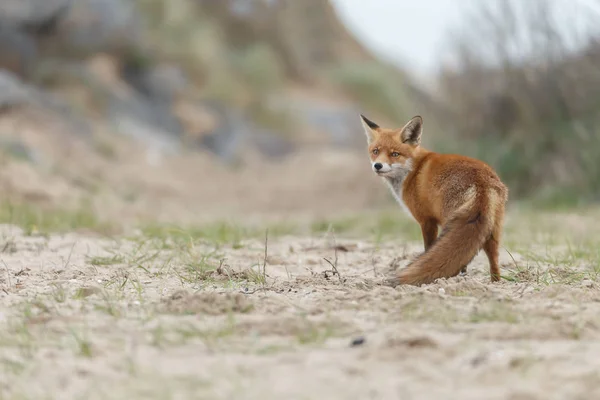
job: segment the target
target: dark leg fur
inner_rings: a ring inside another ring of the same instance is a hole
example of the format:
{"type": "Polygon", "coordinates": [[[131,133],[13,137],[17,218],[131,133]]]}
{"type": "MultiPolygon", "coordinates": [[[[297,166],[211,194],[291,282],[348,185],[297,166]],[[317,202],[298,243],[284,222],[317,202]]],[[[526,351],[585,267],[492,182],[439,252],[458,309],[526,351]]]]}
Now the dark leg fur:
{"type": "Polygon", "coordinates": [[[427,251],[433,244],[437,238],[438,232],[438,223],[434,220],[429,220],[424,223],[421,226],[424,244],[424,251],[427,251]]]}

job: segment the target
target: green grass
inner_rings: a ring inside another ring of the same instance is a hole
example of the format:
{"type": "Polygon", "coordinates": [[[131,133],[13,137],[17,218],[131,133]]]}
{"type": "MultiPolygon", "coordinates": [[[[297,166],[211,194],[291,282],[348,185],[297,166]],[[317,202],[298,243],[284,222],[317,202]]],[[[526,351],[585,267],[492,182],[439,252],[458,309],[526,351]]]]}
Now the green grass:
{"type": "Polygon", "coordinates": [[[339,235],[357,237],[373,240],[377,242],[387,239],[399,238],[418,241],[422,239],[421,230],[418,223],[404,215],[401,210],[394,210],[390,211],[385,211],[369,214],[360,214],[343,218],[336,218],[329,220],[322,220],[314,221],[310,227],[311,234],[320,234],[330,232],[339,235]]]}
{"type": "Polygon", "coordinates": [[[77,351],[76,352],[79,356],[87,358],[91,358],[93,356],[92,345],[90,341],[85,338],[82,334],[78,333],[71,329],[71,334],[76,343],[76,347],[77,351]]]}
{"type": "Polygon", "coordinates": [[[21,202],[11,202],[5,201],[0,204],[0,223],[13,224],[22,227],[28,235],[37,234],[48,234],[56,232],[62,233],[71,231],[86,230],[106,234],[114,233],[118,230],[114,224],[99,220],[94,211],[89,206],[83,205],[73,210],[58,208],[43,207],[21,202]]]}
{"type": "Polygon", "coordinates": [[[211,278],[212,274],[217,271],[218,267],[223,264],[223,255],[213,251],[206,253],[196,253],[192,251],[181,254],[182,259],[182,268],[177,269],[178,276],[182,282],[194,283],[195,282],[205,281],[211,278]]]}
{"type": "MultiPolygon", "coordinates": [[[[246,240],[263,239],[268,228],[269,237],[275,238],[287,235],[313,235],[331,232],[335,234],[381,240],[393,237],[400,237],[413,240],[420,240],[421,236],[419,224],[407,217],[399,210],[394,210],[336,218],[315,220],[311,222],[292,222],[288,221],[266,224],[262,226],[235,223],[230,221],[216,221],[188,226],[158,223],[140,223],[141,235],[131,240],[159,243],[165,248],[180,248],[198,243],[205,243],[217,246],[229,246],[235,249],[243,247],[246,240]]],[[[40,206],[23,202],[5,202],[0,203],[0,223],[12,224],[22,227],[28,235],[39,234],[44,235],[82,230],[109,235],[123,231],[117,223],[99,219],[92,207],[84,203],[74,209],[40,206]]],[[[95,266],[108,266],[124,263],[122,255],[92,256],[88,261],[95,266]]]]}
{"type": "Polygon", "coordinates": [[[116,254],[111,256],[98,256],[88,257],[88,261],[91,265],[96,266],[110,266],[114,265],[121,264],[126,260],[122,255],[116,254]]]}
{"type": "Polygon", "coordinates": [[[267,229],[269,237],[275,238],[287,235],[318,235],[328,233],[339,235],[380,240],[398,237],[413,240],[421,240],[421,231],[418,223],[405,216],[400,210],[396,210],[327,219],[314,220],[308,223],[300,223],[284,222],[273,224],[267,224],[261,227],[232,223],[228,221],[221,221],[185,227],[165,224],[148,224],[142,227],[142,236],[146,238],[159,241],[167,247],[178,247],[199,243],[205,243],[218,246],[230,246],[234,249],[244,247],[244,241],[252,239],[263,239],[267,229]]]}
{"type": "Polygon", "coordinates": [[[275,224],[265,228],[261,228],[250,226],[246,226],[225,221],[220,221],[192,226],[184,227],[166,224],[148,224],[142,227],[142,236],[149,239],[161,241],[167,247],[187,245],[202,242],[214,245],[221,246],[225,245],[235,248],[242,248],[244,240],[253,239],[264,237],[267,228],[270,236],[276,237],[297,232],[295,226],[288,224],[275,224]]]}
{"type": "Polygon", "coordinates": [[[502,277],[507,281],[524,283],[527,282],[534,284],[548,285],[557,284],[574,284],[580,282],[585,279],[598,280],[599,273],[597,264],[593,265],[582,264],[586,261],[580,260],[575,263],[561,263],[562,258],[549,257],[542,254],[530,253],[524,255],[526,260],[515,265],[503,268],[502,277]]]}

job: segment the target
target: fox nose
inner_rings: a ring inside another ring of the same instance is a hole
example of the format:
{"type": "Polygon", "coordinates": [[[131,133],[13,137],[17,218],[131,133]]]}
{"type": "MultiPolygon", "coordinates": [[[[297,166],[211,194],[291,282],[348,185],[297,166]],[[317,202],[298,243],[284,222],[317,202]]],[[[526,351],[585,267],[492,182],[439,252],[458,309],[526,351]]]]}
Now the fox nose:
{"type": "Polygon", "coordinates": [[[374,166],[374,168],[378,171],[382,169],[383,167],[382,163],[375,163],[374,166]]]}

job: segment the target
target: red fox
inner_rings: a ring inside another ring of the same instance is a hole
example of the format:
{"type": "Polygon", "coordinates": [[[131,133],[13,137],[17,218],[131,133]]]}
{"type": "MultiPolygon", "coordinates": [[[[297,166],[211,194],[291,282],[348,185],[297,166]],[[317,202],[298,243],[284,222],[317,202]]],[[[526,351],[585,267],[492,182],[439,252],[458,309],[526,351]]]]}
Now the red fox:
{"type": "Polygon", "coordinates": [[[500,271],[498,263],[499,250],[506,203],[508,199],[508,189],[490,166],[479,160],[459,155],[434,153],[420,146],[424,120],[419,116],[415,116],[400,129],[382,128],[361,114],[361,121],[366,134],[373,171],[385,181],[398,202],[420,224],[424,245],[424,252],[411,263],[385,282],[392,287],[401,284],[420,285],[430,283],[439,278],[449,278],[466,271],[467,266],[482,248],[488,257],[492,283],[500,280],[500,271]],[[441,225],[442,231],[438,238],[438,229],[441,225]]]}

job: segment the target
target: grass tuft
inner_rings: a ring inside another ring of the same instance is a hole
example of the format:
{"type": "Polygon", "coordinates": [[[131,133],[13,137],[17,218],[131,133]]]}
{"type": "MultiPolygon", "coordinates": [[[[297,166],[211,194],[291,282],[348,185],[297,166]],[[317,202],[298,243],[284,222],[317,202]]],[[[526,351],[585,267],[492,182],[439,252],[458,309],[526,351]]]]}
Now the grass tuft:
{"type": "Polygon", "coordinates": [[[105,234],[111,234],[119,231],[115,225],[98,219],[94,211],[88,206],[84,205],[74,210],[59,208],[42,207],[37,205],[20,202],[5,202],[0,203],[0,223],[13,224],[22,227],[27,235],[32,235],[36,234],[47,235],[51,233],[62,233],[71,231],[84,230],[105,234]]]}

